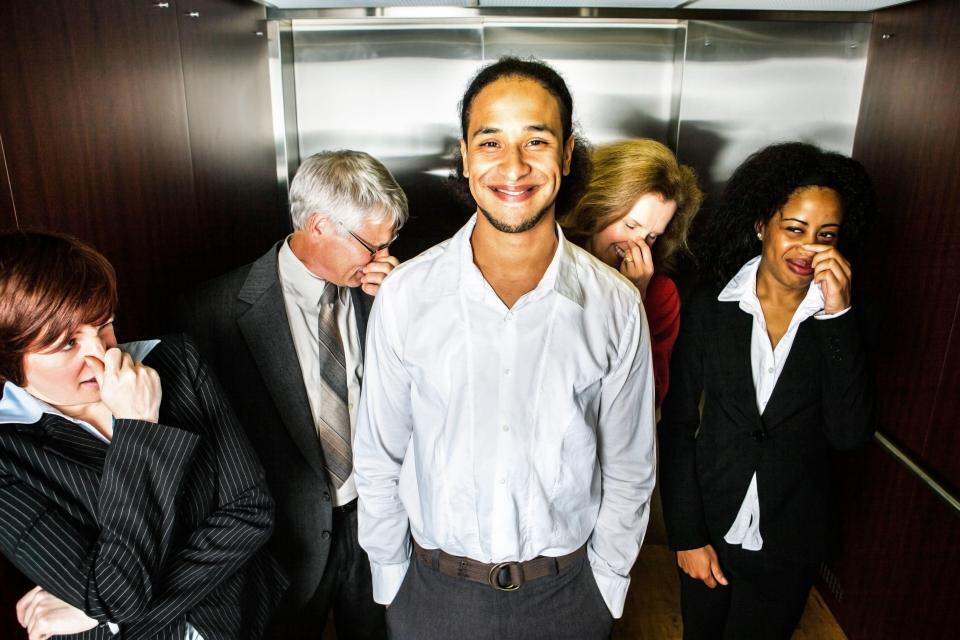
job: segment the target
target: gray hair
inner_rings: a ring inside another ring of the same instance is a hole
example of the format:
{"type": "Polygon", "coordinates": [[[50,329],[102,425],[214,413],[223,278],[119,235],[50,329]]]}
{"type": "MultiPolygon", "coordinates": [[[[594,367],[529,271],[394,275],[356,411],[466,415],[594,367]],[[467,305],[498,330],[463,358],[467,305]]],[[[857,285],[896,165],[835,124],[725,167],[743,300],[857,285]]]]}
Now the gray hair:
{"type": "MultiPolygon", "coordinates": [[[[347,230],[354,230],[367,223],[391,222],[394,230],[399,230],[408,218],[408,204],[407,197],[387,168],[375,158],[365,152],[349,150],[322,151],[309,157],[300,166],[290,186],[290,213],[294,230],[304,229],[313,213],[322,213],[337,221],[347,230]]],[[[337,234],[346,235],[342,228],[337,234]]]]}

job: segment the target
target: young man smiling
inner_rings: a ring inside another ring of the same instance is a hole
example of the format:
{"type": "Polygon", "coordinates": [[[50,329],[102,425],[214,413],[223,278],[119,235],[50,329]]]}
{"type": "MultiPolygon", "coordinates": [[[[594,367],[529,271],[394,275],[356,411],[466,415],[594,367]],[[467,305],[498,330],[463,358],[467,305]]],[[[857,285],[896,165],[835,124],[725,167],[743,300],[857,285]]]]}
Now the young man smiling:
{"type": "Polygon", "coordinates": [[[647,327],[637,290],[615,272],[563,239],[555,220],[558,201],[569,199],[580,166],[572,126],[572,99],[561,77],[543,63],[505,58],[479,72],[461,101],[461,171],[478,213],[452,238],[398,268],[383,284],[371,315],[367,347],[367,369],[355,445],[355,473],[360,500],[359,537],[371,560],[375,601],[388,605],[387,622],[391,638],[424,640],[456,638],[604,638],[623,609],[629,576],[647,524],[649,496],[654,484],[653,385],[647,327]]]}

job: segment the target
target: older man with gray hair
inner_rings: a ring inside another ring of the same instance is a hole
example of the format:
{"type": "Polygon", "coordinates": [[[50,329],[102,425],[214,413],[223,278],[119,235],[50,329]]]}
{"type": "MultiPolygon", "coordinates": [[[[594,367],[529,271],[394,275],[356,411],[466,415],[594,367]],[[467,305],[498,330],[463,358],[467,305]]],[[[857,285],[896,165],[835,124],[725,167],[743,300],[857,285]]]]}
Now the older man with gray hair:
{"type": "Polygon", "coordinates": [[[290,639],[321,637],[329,612],[333,611],[338,638],[385,638],[383,608],[373,602],[369,561],[357,540],[356,491],[353,474],[352,442],[363,369],[364,335],[372,299],[384,278],[399,262],[387,251],[408,216],[407,198],[387,169],[373,157],[358,151],[319,152],[302,163],[290,187],[292,233],[256,261],[201,286],[180,304],[181,326],[194,335],[222,383],[262,461],[277,505],[276,526],[270,548],[292,581],[267,637],[290,639]]]}

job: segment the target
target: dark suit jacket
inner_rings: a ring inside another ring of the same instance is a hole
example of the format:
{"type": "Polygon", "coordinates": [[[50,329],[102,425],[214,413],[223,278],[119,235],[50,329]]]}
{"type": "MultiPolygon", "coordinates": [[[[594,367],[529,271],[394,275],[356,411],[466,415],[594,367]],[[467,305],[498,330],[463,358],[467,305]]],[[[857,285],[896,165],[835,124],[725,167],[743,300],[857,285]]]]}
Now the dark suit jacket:
{"type": "MultiPolygon", "coordinates": [[[[284,605],[295,608],[314,594],[322,576],[329,552],[332,526],[332,504],[324,460],[287,317],[278,271],[279,242],[258,260],[203,285],[182,300],[178,310],[181,326],[196,338],[206,359],[212,364],[264,466],[270,490],[277,503],[276,528],[269,547],[292,581],[284,605]]],[[[372,298],[352,288],[357,325],[362,344],[372,298]]]]}
{"type": "Polygon", "coordinates": [[[669,542],[674,549],[695,549],[721,540],[735,519],[753,473],[757,473],[763,553],[812,562],[821,561],[833,551],[837,530],[837,517],[834,501],[837,490],[832,471],[832,450],[859,447],[870,439],[875,423],[875,394],[854,312],[827,321],[810,318],[801,323],[789,356],[762,416],[758,411],[752,377],[750,346],[753,319],[734,302],[718,302],[715,290],[699,290],[684,304],[680,335],[673,354],[670,389],[663,406],[660,428],[661,458],[661,489],[669,542]],[[703,394],[702,420],[697,407],[703,394]]]}
{"type": "MultiPolygon", "coordinates": [[[[187,620],[207,639],[259,638],[285,584],[278,566],[260,550],[271,533],[272,507],[260,467],[217,385],[201,362],[193,344],[176,335],[162,340],[143,361],[159,373],[163,391],[158,424],[132,420],[116,420],[113,441],[108,445],[64,417],[46,412],[36,424],[2,424],[0,433],[0,549],[24,574],[48,591],[99,620],[120,623],[122,638],[183,640],[187,620]]],[[[88,638],[116,638],[104,624],[77,637],[88,638]]]]}

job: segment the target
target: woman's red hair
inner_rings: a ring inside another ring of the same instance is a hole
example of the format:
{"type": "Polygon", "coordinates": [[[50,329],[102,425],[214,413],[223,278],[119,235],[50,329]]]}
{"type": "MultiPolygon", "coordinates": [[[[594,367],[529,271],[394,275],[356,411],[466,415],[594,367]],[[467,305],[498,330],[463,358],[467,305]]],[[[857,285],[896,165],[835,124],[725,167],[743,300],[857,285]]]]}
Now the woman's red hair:
{"type": "Polygon", "coordinates": [[[113,268],[103,255],[77,239],[61,234],[20,231],[0,234],[0,382],[8,380],[18,385],[23,385],[23,360],[26,353],[46,350],[84,324],[100,325],[108,321],[114,314],[117,304],[116,276],[113,268]]]}

